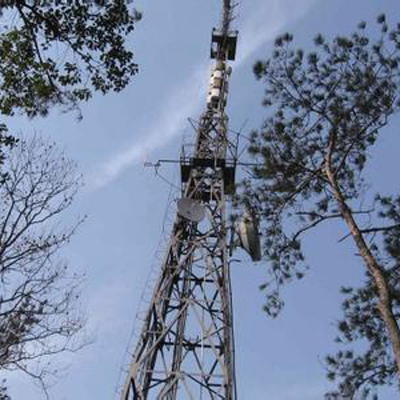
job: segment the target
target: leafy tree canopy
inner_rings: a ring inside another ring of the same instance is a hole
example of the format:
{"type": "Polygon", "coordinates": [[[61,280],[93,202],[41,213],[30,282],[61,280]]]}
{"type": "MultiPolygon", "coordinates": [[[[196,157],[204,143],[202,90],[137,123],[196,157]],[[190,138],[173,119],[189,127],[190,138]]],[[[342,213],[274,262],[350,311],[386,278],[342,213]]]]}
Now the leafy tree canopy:
{"type": "MultiPolygon", "coordinates": [[[[4,116],[12,116],[17,113],[33,117],[38,115],[45,116],[53,106],[60,105],[65,112],[74,109],[79,111],[79,103],[90,99],[95,91],[105,94],[111,91],[118,92],[125,88],[138,70],[133,53],[127,46],[127,39],[142,16],[132,6],[132,0],[50,0],[9,0],[0,2],[0,114],[4,116]]],[[[0,122],[0,169],[9,147],[16,143],[16,139],[8,133],[5,125],[0,122]]],[[[0,171],[0,185],[6,176],[0,171]]]]}
{"type": "Polygon", "coordinates": [[[53,1],[19,0],[9,0],[0,5],[1,16],[0,53],[0,112],[4,115],[12,115],[17,111],[32,117],[39,115],[46,115],[50,107],[56,104],[62,105],[67,109],[76,106],[78,102],[88,100],[95,90],[104,94],[110,91],[119,91],[126,87],[130,80],[138,71],[132,51],[127,48],[126,39],[141,16],[130,4],[130,0],[80,0],[76,1],[62,0],[53,1]]]}

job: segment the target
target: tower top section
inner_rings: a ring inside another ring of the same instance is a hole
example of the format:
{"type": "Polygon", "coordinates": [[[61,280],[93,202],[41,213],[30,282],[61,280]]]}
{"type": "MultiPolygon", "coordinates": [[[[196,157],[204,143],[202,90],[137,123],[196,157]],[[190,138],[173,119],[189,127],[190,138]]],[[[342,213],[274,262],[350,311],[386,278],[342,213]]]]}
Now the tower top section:
{"type": "Polygon", "coordinates": [[[211,47],[211,51],[210,55],[212,59],[216,59],[220,61],[224,61],[228,60],[232,61],[235,59],[237,39],[238,35],[238,31],[231,30],[231,23],[233,19],[233,13],[234,5],[232,5],[231,0],[223,0],[223,8],[221,26],[212,30],[211,47]]]}
{"type": "Polygon", "coordinates": [[[231,27],[230,26],[233,19],[233,12],[234,6],[231,1],[232,0],[223,0],[223,9],[222,18],[221,29],[222,33],[226,35],[229,31],[231,27]]]}

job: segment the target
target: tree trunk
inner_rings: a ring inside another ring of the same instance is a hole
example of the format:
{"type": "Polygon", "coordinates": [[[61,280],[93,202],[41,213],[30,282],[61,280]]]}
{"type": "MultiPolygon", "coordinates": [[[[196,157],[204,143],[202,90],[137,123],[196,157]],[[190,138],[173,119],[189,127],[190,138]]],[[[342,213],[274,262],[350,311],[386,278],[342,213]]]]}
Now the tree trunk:
{"type": "Polygon", "coordinates": [[[327,177],[332,187],[334,196],[337,201],[339,210],[350,231],[358,250],[374,280],[379,296],[378,308],[389,335],[397,366],[398,374],[400,374],[400,330],[393,313],[391,295],[387,280],[383,270],[376,260],[365,241],[363,236],[356,222],[353,217],[352,213],[343,197],[335,175],[329,166],[326,170],[327,177]]]}

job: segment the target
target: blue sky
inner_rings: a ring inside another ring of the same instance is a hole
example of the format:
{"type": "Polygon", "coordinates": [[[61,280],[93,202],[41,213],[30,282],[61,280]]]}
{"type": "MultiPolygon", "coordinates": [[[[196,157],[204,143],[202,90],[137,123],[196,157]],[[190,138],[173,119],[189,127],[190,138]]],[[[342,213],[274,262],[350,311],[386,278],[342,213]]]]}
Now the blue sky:
{"type": "MultiPolygon", "coordinates": [[[[96,97],[82,108],[84,118],[80,123],[71,115],[53,111],[49,118],[30,121],[20,118],[10,119],[10,125],[28,134],[35,130],[55,139],[79,165],[87,184],[64,221],[71,220],[76,215],[88,214],[88,219],[64,254],[74,268],[86,271],[87,276],[83,290],[83,300],[88,316],[88,330],[95,338],[95,343],[78,353],[62,355],[56,363],[69,366],[51,392],[53,400],[113,400],[120,371],[133,328],[140,329],[137,311],[145,309],[149,288],[159,265],[160,254],[168,237],[168,222],[174,217],[176,194],[164,181],[154,175],[154,170],[143,167],[143,163],[161,158],[177,158],[183,138],[194,134],[186,118],[197,118],[204,107],[210,63],[208,59],[211,28],[219,22],[220,0],[141,1],[135,4],[145,14],[130,41],[140,67],[140,73],[122,94],[96,97]]],[[[338,287],[360,281],[362,268],[350,243],[336,244],[346,231],[341,224],[325,226],[308,236],[306,251],[311,269],[306,279],[287,288],[285,295],[286,307],[278,320],[269,320],[262,311],[263,295],[257,288],[266,278],[266,265],[251,264],[245,254],[238,252],[234,257],[243,261],[232,265],[234,299],[237,379],[239,398],[246,400],[319,400],[330,386],[326,380],[322,360],[329,351],[334,350],[335,322],[340,316],[338,287]]],[[[240,32],[237,60],[233,65],[229,102],[230,127],[237,130],[246,122],[244,133],[259,126],[266,111],[261,107],[262,87],[253,79],[252,68],[254,61],[270,54],[275,36],[286,31],[294,32],[296,44],[306,48],[316,33],[323,32],[328,36],[351,32],[360,20],[373,22],[379,13],[385,12],[391,21],[400,20],[400,3],[395,0],[249,0],[238,5],[235,26],[240,32]]],[[[398,184],[391,178],[399,142],[394,135],[395,129],[388,129],[383,141],[378,146],[368,173],[383,191],[398,190],[398,184]]],[[[43,394],[23,376],[14,374],[7,376],[14,400],[43,400],[43,394]]],[[[160,172],[170,181],[178,182],[178,174],[174,167],[163,166],[160,172]]],[[[385,400],[396,399],[394,393],[382,392],[379,398],[385,400]]]]}

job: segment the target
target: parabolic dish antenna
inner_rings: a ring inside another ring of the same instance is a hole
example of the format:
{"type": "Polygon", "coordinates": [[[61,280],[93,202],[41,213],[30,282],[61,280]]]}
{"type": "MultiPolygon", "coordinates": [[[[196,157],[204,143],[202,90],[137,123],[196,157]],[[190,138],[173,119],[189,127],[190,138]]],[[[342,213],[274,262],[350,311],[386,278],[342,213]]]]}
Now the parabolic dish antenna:
{"type": "Polygon", "coordinates": [[[198,201],[192,199],[186,198],[182,198],[177,201],[178,210],[178,214],[188,220],[197,223],[204,219],[205,215],[205,207],[201,205],[198,201]]]}

